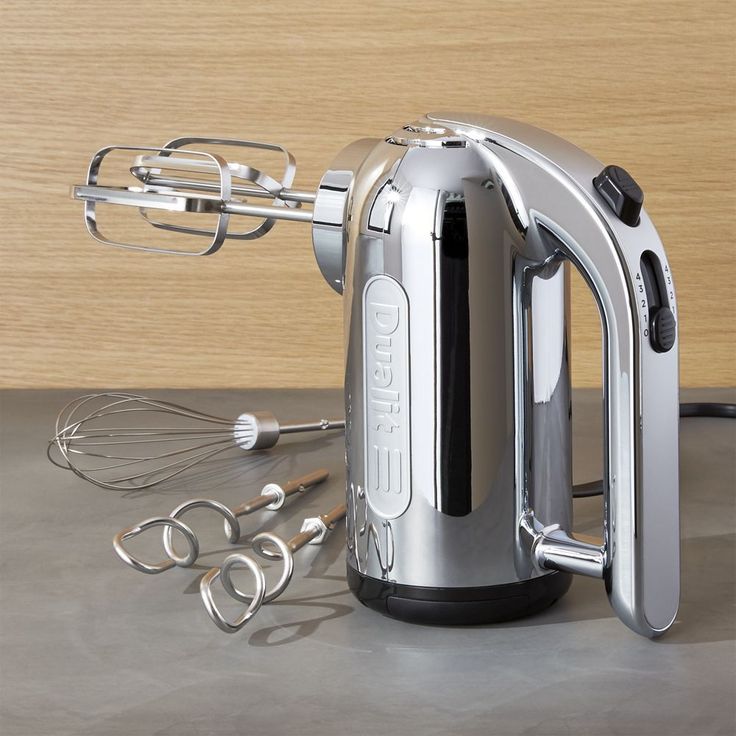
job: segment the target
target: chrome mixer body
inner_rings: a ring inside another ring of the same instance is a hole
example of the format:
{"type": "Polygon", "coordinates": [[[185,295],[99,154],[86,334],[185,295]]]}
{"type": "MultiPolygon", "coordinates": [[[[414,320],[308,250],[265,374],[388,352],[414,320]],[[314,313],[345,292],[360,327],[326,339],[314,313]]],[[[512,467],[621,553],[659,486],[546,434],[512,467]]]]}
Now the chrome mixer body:
{"type": "Polygon", "coordinates": [[[519,616],[550,604],[570,586],[569,574],[536,569],[519,539],[520,483],[530,506],[569,529],[572,522],[570,384],[567,329],[568,281],[564,259],[529,233],[488,148],[426,122],[376,143],[365,159],[357,163],[344,280],[346,355],[346,433],[349,505],[348,572],[351,588],[367,605],[400,617],[433,622],[478,622],[519,616]],[[533,425],[525,439],[517,432],[516,403],[528,399],[533,425]],[[522,333],[515,334],[516,320],[538,325],[529,331],[528,365],[519,364],[522,333]]]}
{"type": "MultiPolygon", "coordinates": [[[[343,181],[343,264],[330,252],[322,272],[344,297],[346,356],[345,390],[348,515],[348,580],[353,591],[366,605],[397,617],[433,623],[491,622],[527,614],[548,606],[568,589],[571,572],[605,578],[614,609],[634,630],[653,636],[670,626],[677,610],[679,563],[677,496],[677,356],[675,332],[654,336],[656,312],[674,323],[674,289],[664,250],[646,213],[627,211],[620,201],[607,202],[605,185],[594,183],[604,167],[596,160],[558,137],[513,121],[464,115],[433,114],[383,140],[352,144],[322,180],[330,196],[343,181]],[[569,351],[569,268],[572,261],[592,288],[601,312],[604,337],[606,503],[603,540],[586,540],[572,536],[572,439],[569,351]]],[[[318,222],[313,236],[319,262],[325,222],[318,222]]]]}

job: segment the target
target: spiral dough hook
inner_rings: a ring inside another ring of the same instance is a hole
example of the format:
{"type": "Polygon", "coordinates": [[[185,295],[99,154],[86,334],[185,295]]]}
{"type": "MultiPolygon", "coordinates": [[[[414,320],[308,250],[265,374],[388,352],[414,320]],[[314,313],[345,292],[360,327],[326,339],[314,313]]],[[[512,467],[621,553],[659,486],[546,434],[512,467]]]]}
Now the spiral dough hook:
{"type": "Polygon", "coordinates": [[[325,514],[305,519],[299,533],[288,540],[269,532],[260,533],[253,539],[253,552],[264,559],[279,559],[282,564],[282,571],[276,583],[270,588],[261,589],[258,584],[260,579],[255,572],[256,567],[265,581],[262,568],[252,557],[242,553],[233,554],[227,557],[220,568],[212,568],[200,581],[200,592],[206,611],[215,624],[226,633],[234,633],[242,628],[255,614],[263,604],[273,601],[282,594],[292,579],[294,568],[294,553],[308,544],[322,544],[329,533],[346,514],[346,504],[339,504],[325,514]],[[245,613],[234,623],[228,622],[214,602],[211,585],[218,579],[230,597],[248,605],[245,613]],[[252,572],[256,580],[256,587],[253,593],[245,593],[234,585],[231,578],[231,571],[245,567],[252,572]],[[272,545],[276,548],[275,552],[266,545],[272,545]]]}
{"type": "Polygon", "coordinates": [[[208,508],[223,516],[225,532],[228,540],[231,544],[237,543],[241,536],[241,528],[237,518],[264,508],[274,511],[281,509],[287,498],[296,494],[304,494],[330,477],[327,469],[319,469],[280,485],[269,482],[263,489],[261,494],[232,509],[217,501],[209,499],[191,499],[177,506],[168,517],[154,517],[122,531],[114,537],[113,546],[119,558],[134,569],[149,574],[161,573],[175,566],[188,567],[194,564],[199,554],[199,541],[190,527],[179,519],[186,513],[196,508],[208,508]],[[163,527],[163,544],[165,552],[169,559],[156,564],[145,563],[134,556],[124,547],[124,542],[153,527],[163,527]],[[189,546],[187,555],[180,555],[174,547],[172,535],[173,530],[179,531],[189,546]]]}

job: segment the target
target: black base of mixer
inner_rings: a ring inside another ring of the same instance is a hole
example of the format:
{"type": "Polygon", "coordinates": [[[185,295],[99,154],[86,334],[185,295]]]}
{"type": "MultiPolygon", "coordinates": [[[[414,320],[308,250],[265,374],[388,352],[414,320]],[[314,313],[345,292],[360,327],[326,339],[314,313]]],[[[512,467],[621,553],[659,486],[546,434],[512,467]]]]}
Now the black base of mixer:
{"type": "Polygon", "coordinates": [[[367,607],[394,618],[414,623],[437,625],[472,625],[497,623],[530,615],[542,611],[558,600],[570,587],[572,579],[571,574],[555,572],[526,581],[485,587],[452,588],[419,587],[387,582],[363,575],[348,566],[347,579],[351,591],[367,607]]]}

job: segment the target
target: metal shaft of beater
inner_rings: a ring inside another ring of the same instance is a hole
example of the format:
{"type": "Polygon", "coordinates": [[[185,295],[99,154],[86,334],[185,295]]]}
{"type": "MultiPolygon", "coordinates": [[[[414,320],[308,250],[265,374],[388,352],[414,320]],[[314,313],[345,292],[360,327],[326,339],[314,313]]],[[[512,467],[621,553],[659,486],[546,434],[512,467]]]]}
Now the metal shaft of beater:
{"type": "Polygon", "coordinates": [[[329,471],[325,469],[319,469],[289,481],[280,486],[272,483],[267,484],[260,495],[243,503],[232,509],[233,514],[237,517],[252,513],[265,507],[283,503],[285,499],[296,493],[302,493],[329,478],[329,471]]]}
{"type": "MultiPolygon", "coordinates": [[[[105,187],[96,185],[78,185],[72,187],[72,197],[78,200],[177,211],[186,211],[192,206],[191,201],[197,202],[194,211],[203,211],[200,207],[205,207],[207,211],[217,211],[229,214],[269,219],[303,222],[311,222],[314,214],[311,210],[270,205],[259,205],[229,201],[218,203],[216,198],[206,194],[199,198],[172,191],[140,191],[117,187],[105,187]]],[[[278,199],[302,202],[313,202],[316,194],[304,192],[291,192],[285,189],[279,191],[278,199]]],[[[187,182],[188,186],[179,188],[186,189],[203,189],[209,191],[219,191],[219,187],[191,182],[187,182]]],[[[273,194],[261,190],[251,195],[263,198],[276,199],[273,194]]],[[[170,179],[170,184],[179,187],[181,183],[178,179],[170,179]]],[[[233,190],[240,189],[247,190],[250,194],[250,188],[233,187],[233,190]]]]}
{"type": "Polygon", "coordinates": [[[287,542],[289,549],[294,552],[300,549],[310,542],[321,543],[328,532],[332,530],[336,524],[346,515],[346,504],[338,504],[325,514],[313,518],[305,519],[302,530],[287,542]]]}
{"type": "Polygon", "coordinates": [[[304,222],[311,222],[313,218],[313,211],[283,207],[278,207],[270,205],[264,206],[232,202],[228,202],[223,204],[221,211],[228,214],[259,217],[270,219],[304,222]]]}
{"type": "MultiPolygon", "coordinates": [[[[147,179],[147,183],[156,185],[189,190],[209,191],[216,193],[220,191],[220,185],[212,182],[192,180],[176,177],[170,178],[152,174],[147,179]]],[[[278,198],[285,201],[313,204],[316,199],[316,193],[284,188],[279,191],[278,198]]],[[[241,196],[268,199],[274,199],[273,194],[261,188],[232,184],[231,189],[232,193],[241,196]]]]}

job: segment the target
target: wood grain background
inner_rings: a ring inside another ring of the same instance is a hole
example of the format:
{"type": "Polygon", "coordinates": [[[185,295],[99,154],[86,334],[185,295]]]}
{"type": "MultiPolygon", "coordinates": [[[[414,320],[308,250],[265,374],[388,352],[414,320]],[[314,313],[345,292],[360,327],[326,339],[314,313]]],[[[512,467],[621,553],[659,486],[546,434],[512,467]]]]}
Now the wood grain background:
{"type": "MultiPolygon", "coordinates": [[[[187,259],[124,252],[95,244],[84,232],[80,205],[68,199],[68,185],[82,181],[90,154],[105,143],[159,144],[179,134],[222,135],[280,142],[293,151],[299,163],[297,185],[313,188],[338,149],[359,136],[386,134],[430,109],[459,109],[519,118],[564,136],[605,161],[625,165],[644,187],[647,205],[668,251],[679,291],[682,385],[734,385],[734,22],[733,3],[707,2],[446,2],[407,0],[403,2],[3,2],[0,7],[1,133],[6,165],[2,188],[2,358],[0,382],[5,386],[166,386],[170,387],[337,386],[342,382],[341,303],[323,281],[313,260],[308,227],[285,222],[260,241],[228,244],[213,258],[187,259]]],[[[574,382],[594,386],[600,379],[599,328],[590,297],[579,282],[574,291],[574,382]]]]}

